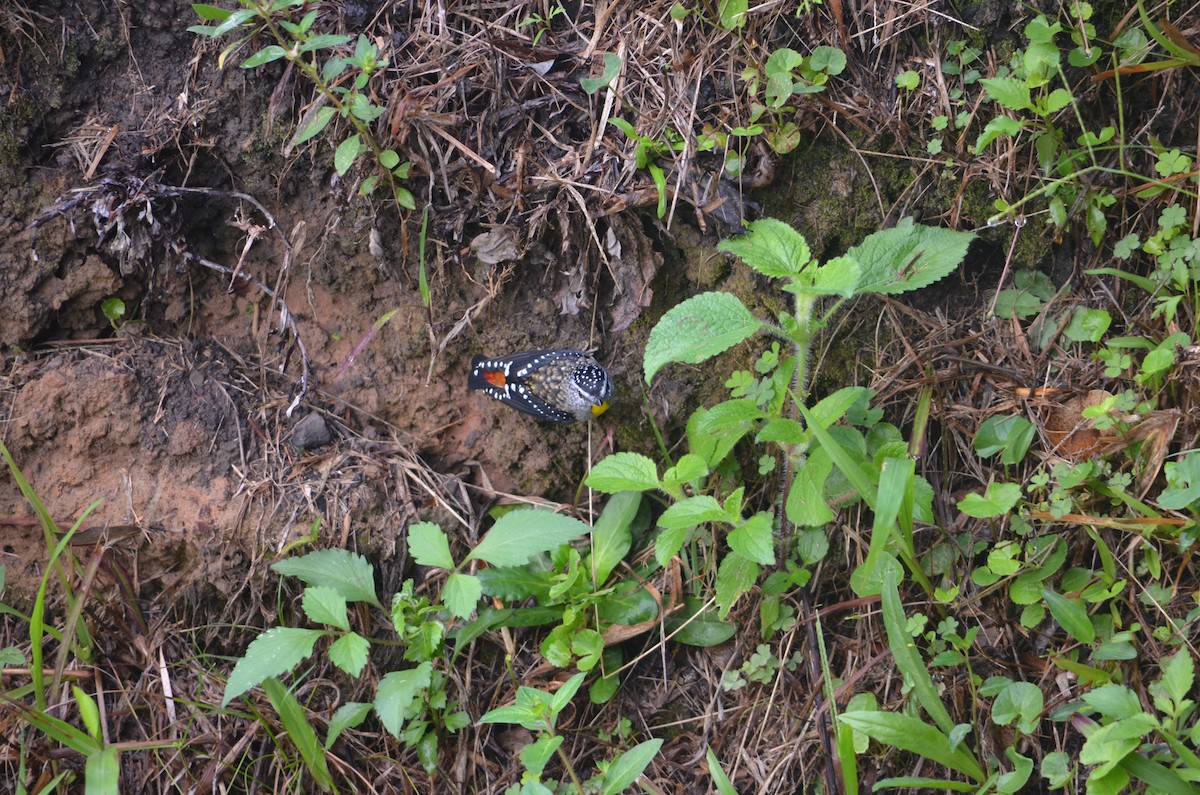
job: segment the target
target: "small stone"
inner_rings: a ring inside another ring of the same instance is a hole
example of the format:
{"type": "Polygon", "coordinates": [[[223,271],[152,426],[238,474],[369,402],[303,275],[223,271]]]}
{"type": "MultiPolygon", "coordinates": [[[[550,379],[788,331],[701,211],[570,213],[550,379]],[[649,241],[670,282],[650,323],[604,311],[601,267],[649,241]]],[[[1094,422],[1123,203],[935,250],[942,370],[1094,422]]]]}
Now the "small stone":
{"type": "Polygon", "coordinates": [[[298,422],[293,432],[291,442],[299,449],[306,450],[313,449],[332,442],[332,434],[327,424],[321,415],[314,411],[298,422]]]}

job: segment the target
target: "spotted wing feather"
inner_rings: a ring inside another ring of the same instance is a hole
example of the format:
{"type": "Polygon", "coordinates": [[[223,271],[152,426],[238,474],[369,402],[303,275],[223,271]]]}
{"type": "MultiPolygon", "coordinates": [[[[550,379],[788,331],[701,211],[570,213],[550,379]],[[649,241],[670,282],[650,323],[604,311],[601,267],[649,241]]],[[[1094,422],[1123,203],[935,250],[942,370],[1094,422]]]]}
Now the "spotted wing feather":
{"type": "Polygon", "coordinates": [[[471,373],[468,378],[468,388],[480,391],[510,407],[540,419],[556,423],[567,424],[575,422],[577,417],[552,406],[535,394],[529,387],[529,377],[532,369],[559,358],[572,358],[580,356],[577,352],[554,349],[544,349],[525,352],[493,360],[481,355],[473,356],[471,373]]]}

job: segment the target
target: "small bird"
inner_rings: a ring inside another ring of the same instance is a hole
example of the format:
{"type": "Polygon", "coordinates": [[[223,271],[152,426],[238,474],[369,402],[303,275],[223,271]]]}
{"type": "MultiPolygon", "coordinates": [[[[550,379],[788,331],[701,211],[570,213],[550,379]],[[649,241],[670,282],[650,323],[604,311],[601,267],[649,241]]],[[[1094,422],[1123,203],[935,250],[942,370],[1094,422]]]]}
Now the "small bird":
{"type": "Polygon", "coordinates": [[[549,349],[524,352],[505,357],[493,358],[478,355],[473,358],[467,388],[481,391],[506,405],[543,420],[563,424],[589,420],[602,414],[610,407],[607,401],[614,387],[608,374],[591,355],[577,350],[549,349]]]}

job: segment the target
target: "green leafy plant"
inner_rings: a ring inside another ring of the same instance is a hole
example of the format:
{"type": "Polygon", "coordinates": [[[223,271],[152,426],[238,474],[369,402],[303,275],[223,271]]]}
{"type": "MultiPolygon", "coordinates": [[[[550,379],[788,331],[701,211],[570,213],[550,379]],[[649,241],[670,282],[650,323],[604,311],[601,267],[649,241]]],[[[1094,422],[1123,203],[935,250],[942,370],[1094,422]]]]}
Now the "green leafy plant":
{"type": "MultiPolygon", "coordinates": [[[[63,534],[3,443],[0,451],[17,486],[37,516],[46,540],[48,558],[29,615],[0,601],[0,615],[13,620],[13,638],[18,624],[28,627],[29,655],[14,645],[0,649],[0,665],[27,668],[29,683],[10,685],[6,676],[0,695],[0,704],[20,719],[17,724],[23,749],[28,741],[24,726],[33,727],[51,742],[84,758],[83,777],[88,792],[117,792],[120,775],[120,752],[127,744],[107,742],[99,707],[94,696],[78,684],[70,686],[71,700],[68,705],[57,704],[68,664],[77,661],[87,663],[92,659],[94,642],[83,614],[84,602],[75,585],[74,571],[84,569],[71,557],[70,542],[99,502],[91,504],[68,531],[63,534]],[[47,603],[52,580],[58,580],[66,606],[61,627],[48,623],[52,613],[47,603]],[[46,658],[46,642],[54,641],[58,650],[52,662],[46,658]]],[[[44,792],[71,782],[76,774],[69,768],[58,769],[56,764],[43,778],[44,792]]],[[[4,568],[0,566],[0,597],[4,589],[4,568]]],[[[100,562],[97,558],[90,563],[92,575],[100,562]]],[[[19,762],[26,764],[23,751],[19,762]]],[[[151,744],[164,747],[172,743],[151,744]]]]}
{"type": "MultiPolygon", "coordinates": [[[[795,526],[820,528],[834,517],[828,505],[840,491],[875,508],[876,523],[870,556],[853,581],[860,592],[868,592],[888,558],[885,552],[894,539],[918,578],[924,579],[911,555],[912,518],[928,516],[930,489],[913,471],[906,444],[895,429],[881,424],[865,436],[852,426],[835,424],[856,409],[863,422],[866,389],[848,386],[809,406],[806,397],[808,358],[814,337],[849,296],[872,293],[898,293],[928,285],[952,271],[965,254],[971,235],[915,225],[910,221],[871,236],[844,256],[822,263],[813,259],[804,238],[780,221],[765,219],[752,223],[746,235],[720,244],[792,296],[793,307],[773,324],[757,318],[731,293],[709,292],[692,297],[667,312],[651,332],[643,363],[648,383],[669,362],[699,363],[763,331],[774,336],[788,349],[773,345],[756,363],[755,374],[739,370],[729,381],[735,397],[709,408],[698,409],[688,422],[689,453],[660,477],[653,462],[638,454],[620,453],[599,461],[586,482],[600,491],[659,490],[673,500],[660,519],[655,551],[660,565],[681,552],[687,544],[704,540],[703,529],[722,528],[728,548],[716,571],[715,598],[722,618],[758,579],[763,567],[776,564],[773,512],[745,512],[745,485],[734,480],[717,494],[693,493],[706,473],[720,469],[740,440],[750,437],[771,456],[782,456],[792,477],[778,505],[795,526]],[[898,520],[902,530],[892,534],[898,520]]],[[[804,580],[802,575],[790,574],[792,587],[804,580]]]]}
{"type": "MultiPolygon", "coordinates": [[[[392,597],[388,616],[411,667],[390,671],[380,679],[372,703],[346,703],[335,712],[323,744],[316,743],[314,729],[276,678],[295,670],[314,653],[318,641],[329,641],[326,653],[331,663],[349,677],[360,678],[368,662],[372,641],[352,627],[348,604],[359,603],[383,610],[375,591],[373,569],[365,559],[344,550],[323,550],[278,562],[271,567],[281,575],[299,578],[306,586],[299,604],[309,620],[322,628],[278,627],[266,631],[251,642],[231,673],[222,702],[226,706],[258,684],[265,686],[314,780],[327,787],[330,779],[323,755],[344,729],[359,725],[372,712],[391,735],[415,750],[427,771],[436,769],[439,736],[462,729],[469,720],[447,693],[450,621],[471,615],[483,590],[478,578],[456,570],[445,535],[437,526],[426,523],[410,527],[410,547],[417,562],[449,570],[440,601],[418,595],[411,579],[392,597]]],[[[497,568],[514,567],[586,534],[589,528],[578,521],[544,511],[531,510],[508,512],[459,565],[472,561],[486,562],[497,568]]],[[[484,630],[470,625],[458,629],[456,640],[465,643],[484,630]]]]}
{"type": "MultiPolygon", "coordinates": [[[[551,757],[557,753],[569,775],[575,792],[597,792],[616,795],[632,785],[653,759],[664,741],[660,739],[651,739],[638,744],[613,759],[598,761],[599,774],[584,783],[561,748],[564,738],[556,730],[557,718],[583,684],[585,674],[581,672],[565,682],[553,693],[523,686],[518,689],[514,703],[491,710],[480,718],[479,723],[507,723],[516,724],[536,733],[536,740],[523,748],[519,755],[526,772],[519,787],[509,790],[522,795],[545,795],[562,789],[552,789],[542,782],[542,775],[551,757]]],[[[550,782],[560,787],[560,782],[550,782]]]]}
{"type": "Polygon", "coordinates": [[[371,127],[387,110],[373,101],[368,85],[388,64],[376,45],[367,37],[315,32],[321,13],[318,9],[305,10],[306,0],[238,0],[242,8],[233,11],[206,4],[193,4],[194,10],[206,24],[190,26],[188,31],[215,40],[233,37],[217,58],[222,68],[229,57],[246,46],[264,40],[271,41],[242,60],[241,67],[249,70],[281,59],[291,63],[318,93],[318,100],[313,103],[285,148],[289,151],[322,133],[336,117],[345,121],[353,130],[336,145],[332,162],[338,174],[343,176],[366,154],[379,168],[379,173],[366,176],[359,187],[361,196],[374,191],[382,174],[398,207],[415,210],[415,199],[409,190],[398,183],[407,177],[412,164],[402,161],[395,150],[381,147],[371,127]],[[345,47],[353,41],[353,52],[345,54],[345,47]],[[304,12],[299,20],[293,15],[304,12]]]}
{"type": "Polygon", "coordinates": [[[565,13],[565,9],[559,3],[551,6],[545,15],[536,12],[528,15],[518,23],[518,28],[535,27],[535,33],[532,42],[532,46],[537,46],[542,37],[549,31],[554,19],[565,13]]]}

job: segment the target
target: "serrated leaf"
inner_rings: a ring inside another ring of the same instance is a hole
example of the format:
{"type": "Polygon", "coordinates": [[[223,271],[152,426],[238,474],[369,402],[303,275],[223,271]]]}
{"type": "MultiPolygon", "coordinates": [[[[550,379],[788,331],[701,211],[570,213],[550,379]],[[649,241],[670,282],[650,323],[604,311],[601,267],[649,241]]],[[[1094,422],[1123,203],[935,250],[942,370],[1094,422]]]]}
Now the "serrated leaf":
{"type": "Polygon", "coordinates": [[[271,569],[280,575],[296,577],[309,586],[326,586],[334,589],[349,602],[364,601],[382,608],[376,594],[373,578],[374,574],[373,568],[363,556],[341,549],[328,549],[315,551],[299,557],[286,559],[272,564],[271,569]]]}
{"type": "Polygon", "coordinates": [[[750,590],[757,581],[760,570],[759,565],[732,550],[724,557],[719,567],[716,582],[716,600],[719,610],[719,619],[725,619],[738,598],[750,590]]]}
{"type": "Polygon", "coordinates": [[[1161,680],[1162,686],[1166,693],[1178,704],[1182,703],[1192,689],[1194,682],[1194,663],[1190,654],[1185,650],[1181,650],[1161,663],[1161,680]]]}
{"type": "Polygon", "coordinates": [[[386,730],[396,739],[400,739],[405,722],[411,718],[411,708],[419,693],[430,686],[432,675],[432,664],[427,661],[412,669],[390,672],[381,679],[377,689],[374,704],[375,711],[386,730]]]}
{"type": "Polygon", "coordinates": [[[686,538],[688,527],[664,528],[655,539],[655,558],[659,565],[664,567],[674,556],[678,554],[686,538]]]}
{"type": "Polygon", "coordinates": [[[594,465],[585,482],[590,487],[606,493],[615,493],[623,491],[644,491],[659,488],[660,484],[654,462],[641,454],[629,452],[622,452],[609,455],[594,465]]]}
{"type": "Polygon", "coordinates": [[[983,78],[979,82],[989,97],[1007,109],[1016,111],[1032,109],[1031,95],[1029,87],[1024,80],[1011,77],[997,77],[995,78],[983,78]]]}
{"type": "Polygon", "coordinates": [[[442,600],[448,610],[457,617],[463,619],[468,618],[475,609],[482,594],[482,585],[476,576],[457,572],[453,572],[448,578],[442,593],[442,600]]]}
{"type": "Polygon", "coordinates": [[[330,645],[328,653],[331,662],[350,676],[356,678],[360,675],[368,660],[370,644],[366,639],[354,632],[349,632],[338,639],[330,645]]]}
{"type": "Polygon", "coordinates": [[[275,627],[259,635],[248,647],[245,654],[236,664],[228,680],[222,700],[222,707],[226,706],[233,700],[269,677],[275,677],[290,671],[301,662],[309,657],[317,640],[327,634],[320,630],[283,627],[275,627]]]}
{"type": "Polygon", "coordinates": [[[312,622],[333,626],[344,631],[349,631],[349,624],[346,606],[346,600],[334,589],[323,586],[311,586],[306,588],[302,598],[302,607],[305,614],[312,622]]]}
{"type": "Polygon", "coordinates": [[[519,566],[527,562],[533,555],[554,550],[563,544],[588,534],[591,528],[576,519],[540,509],[513,510],[500,518],[488,533],[463,561],[482,560],[496,566],[519,566]]]}
{"type": "Polygon", "coordinates": [[[729,522],[738,519],[730,516],[716,499],[709,495],[699,495],[683,499],[669,506],[660,517],[658,523],[659,527],[671,529],[689,528],[705,522],[720,521],[729,522]]]}
{"type": "Polygon", "coordinates": [[[450,570],[454,569],[454,563],[446,534],[438,525],[430,522],[422,522],[409,526],[407,535],[409,551],[416,563],[420,565],[450,570]]]}
{"type": "Polygon", "coordinates": [[[688,453],[681,457],[675,465],[664,472],[662,480],[664,484],[671,486],[689,483],[708,474],[708,469],[707,465],[702,457],[693,453],[688,453]]]}
{"type": "Polygon", "coordinates": [[[914,223],[912,218],[905,218],[894,228],[874,233],[846,253],[860,264],[863,271],[856,292],[861,293],[897,294],[925,287],[941,279],[955,270],[965,257],[969,245],[977,236],[972,233],[961,232],[914,223]]]}
{"type": "Polygon", "coordinates": [[[748,338],[762,328],[762,324],[735,295],[721,292],[706,292],[688,299],[669,310],[652,329],[644,355],[644,370],[646,382],[650,383],[657,372],[669,362],[699,363],[723,352],[748,338]]]}
{"type": "Polygon", "coordinates": [[[841,256],[829,260],[818,267],[809,269],[805,276],[811,278],[811,283],[806,285],[784,286],[786,291],[824,295],[839,295],[847,298],[855,293],[862,275],[862,269],[858,262],[849,256],[841,256]]]}
{"type": "Polygon", "coordinates": [[[740,555],[761,565],[773,565],[775,561],[771,514],[760,512],[749,519],[740,527],[729,533],[727,540],[731,548],[740,555]]]}
{"type": "MultiPolygon", "coordinates": [[[[750,267],[766,276],[775,278],[796,276],[812,261],[810,249],[804,237],[789,225],[774,218],[763,218],[750,223],[746,234],[723,241],[718,246],[718,250],[733,254],[741,259],[750,267]]],[[[788,77],[786,94],[791,94],[791,81],[788,77]]],[[[784,50],[777,50],[771,57],[775,57],[784,50]]]]}

